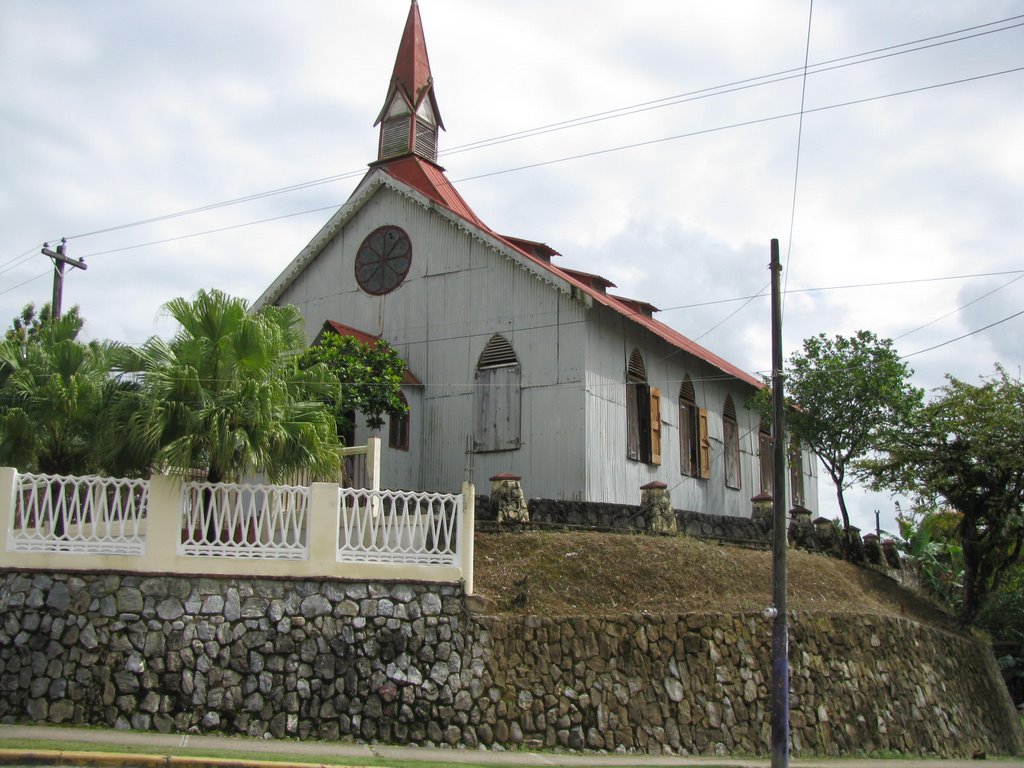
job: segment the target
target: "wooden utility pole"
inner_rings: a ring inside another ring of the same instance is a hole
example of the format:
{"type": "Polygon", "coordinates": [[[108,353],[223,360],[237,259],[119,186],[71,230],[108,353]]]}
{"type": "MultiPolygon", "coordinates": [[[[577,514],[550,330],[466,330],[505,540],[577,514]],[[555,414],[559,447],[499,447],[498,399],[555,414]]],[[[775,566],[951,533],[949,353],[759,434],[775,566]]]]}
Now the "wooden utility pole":
{"type": "Polygon", "coordinates": [[[789,768],[789,683],[786,556],[788,528],[787,524],[786,493],[785,410],[783,390],[782,322],[780,288],[781,268],[778,239],[771,239],[772,382],[773,468],[773,541],[772,595],[774,612],[772,636],[771,714],[772,768],[789,768]]]}
{"type": "Polygon", "coordinates": [[[54,277],[51,310],[52,319],[60,318],[64,271],[66,263],[78,269],[86,270],[87,266],[83,260],[70,258],[66,254],[66,238],[62,238],[61,242],[56,251],[49,248],[49,244],[45,242],[41,252],[54,261],[54,277]]]}

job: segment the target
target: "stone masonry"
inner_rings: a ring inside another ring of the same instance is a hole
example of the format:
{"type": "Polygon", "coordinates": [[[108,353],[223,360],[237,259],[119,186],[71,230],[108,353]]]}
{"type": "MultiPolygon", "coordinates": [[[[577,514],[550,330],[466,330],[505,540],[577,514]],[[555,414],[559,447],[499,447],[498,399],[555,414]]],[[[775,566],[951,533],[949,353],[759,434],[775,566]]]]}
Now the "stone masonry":
{"type": "MultiPolygon", "coordinates": [[[[619,616],[600,618],[487,617],[470,615],[460,587],[405,583],[137,576],[115,574],[21,573],[0,571],[0,721],[102,725],[122,729],[240,734],[327,739],[345,738],[474,748],[535,746],[708,755],[767,754],[770,626],[760,615],[619,616]]],[[[910,621],[857,616],[793,615],[791,623],[791,714],[793,753],[842,755],[882,750],[950,756],[1023,751],[1024,736],[988,648],[974,638],[942,632],[910,621]]]]}

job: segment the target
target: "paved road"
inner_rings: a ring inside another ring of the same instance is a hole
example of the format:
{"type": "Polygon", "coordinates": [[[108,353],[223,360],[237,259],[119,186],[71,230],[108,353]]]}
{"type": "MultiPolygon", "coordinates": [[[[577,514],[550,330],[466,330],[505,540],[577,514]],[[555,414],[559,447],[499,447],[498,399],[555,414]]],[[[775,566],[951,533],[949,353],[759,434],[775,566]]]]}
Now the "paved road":
{"type": "MultiPolygon", "coordinates": [[[[3,751],[11,741],[79,742],[100,749],[104,746],[142,748],[150,758],[134,753],[127,755],[104,753],[100,760],[94,752],[90,763],[108,768],[120,766],[198,768],[215,764],[192,756],[168,760],[183,749],[207,751],[224,759],[226,753],[246,753],[245,766],[260,766],[250,761],[253,754],[294,756],[295,764],[308,768],[309,764],[319,765],[322,758],[345,759],[355,766],[368,759],[392,761],[397,767],[406,761],[438,761],[501,766],[731,766],[737,768],[768,768],[770,761],[765,759],[704,758],[626,754],[605,755],[588,753],[514,752],[408,747],[349,742],[331,743],[314,741],[266,740],[251,738],[203,735],[172,735],[146,732],[48,726],[0,725],[0,764],[17,764],[18,751],[28,758],[32,750],[3,751]]],[[[1024,768],[1024,758],[983,761],[959,760],[937,760],[793,759],[790,764],[795,768],[937,768],[1024,768]]],[[[80,756],[64,750],[53,764],[74,765],[80,756]]],[[[241,760],[234,763],[229,759],[216,761],[218,768],[243,765],[241,760]]],[[[282,768],[281,762],[273,762],[274,768],[282,768]]]]}

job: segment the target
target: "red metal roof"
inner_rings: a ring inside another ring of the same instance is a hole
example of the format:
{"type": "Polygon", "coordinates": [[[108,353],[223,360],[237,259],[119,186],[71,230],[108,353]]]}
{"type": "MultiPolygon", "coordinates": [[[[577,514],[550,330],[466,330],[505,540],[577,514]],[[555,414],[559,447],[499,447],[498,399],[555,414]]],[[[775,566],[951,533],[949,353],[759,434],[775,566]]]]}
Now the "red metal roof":
{"type": "Polygon", "coordinates": [[[476,215],[462,197],[447,179],[444,173],[444,169],[417,155],[405,155],[395,159],[373,164],[371,167],[380,167],[396,179],[410,186],[462,218],[489,232],[491,231],[476,215]]]}
{"type": "MultiPolygon", "coordinates": [[[[390,161],[374,164],[396,179],[412,187],[443,207],[499,240],[528,260],[561,278],[590,296],[596,301],[649,330],[670,344],[710,364],[733,377],[759,388],[763,386],[760,380],[703,347],[672,328],[638,310],[644,302],[613,297],[595,286],[595,279],[612,284],[599,276],[561,269],[521,245],[534,242],[499,235],[480,220],[447,179],[442,168],[416,156],[406,156],[390,161]]],[[[647,303],[646,307],[656,309],[647,303]]]]}
{"type": "Polygon", "coordinates": [[[436,121],[439,127],[444,127],[432,89],[432,78],[419,9],[416,0],[412,0],[409,13],[400,43],[385,104],[374,125],[380,122],[391,103],[395,90],[400,91],[415,111],[425,96],[429,96],[436,121]]]}

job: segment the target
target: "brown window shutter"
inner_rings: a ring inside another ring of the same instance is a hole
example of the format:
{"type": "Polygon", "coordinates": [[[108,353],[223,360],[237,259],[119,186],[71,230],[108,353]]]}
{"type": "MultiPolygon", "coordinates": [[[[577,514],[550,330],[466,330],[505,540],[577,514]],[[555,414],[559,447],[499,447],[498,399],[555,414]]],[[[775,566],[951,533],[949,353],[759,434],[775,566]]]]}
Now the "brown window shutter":
{"type": "Polygon", "coordinates": [[[650,422],[651,464],[659,465],[662,463],[661,438],[660,397],[660,389],[651,387],[650,392],[650,422]]]}
{"type": "Polygon", "coordinates": [[[711,477],[711,457],[710,442],[708,434],[708,413],[706,409],[700,407],[699,412],[699,433],[700,447],[699,460],[700,464],[699,469],[700,478],[707,479],[711,477]]]}

